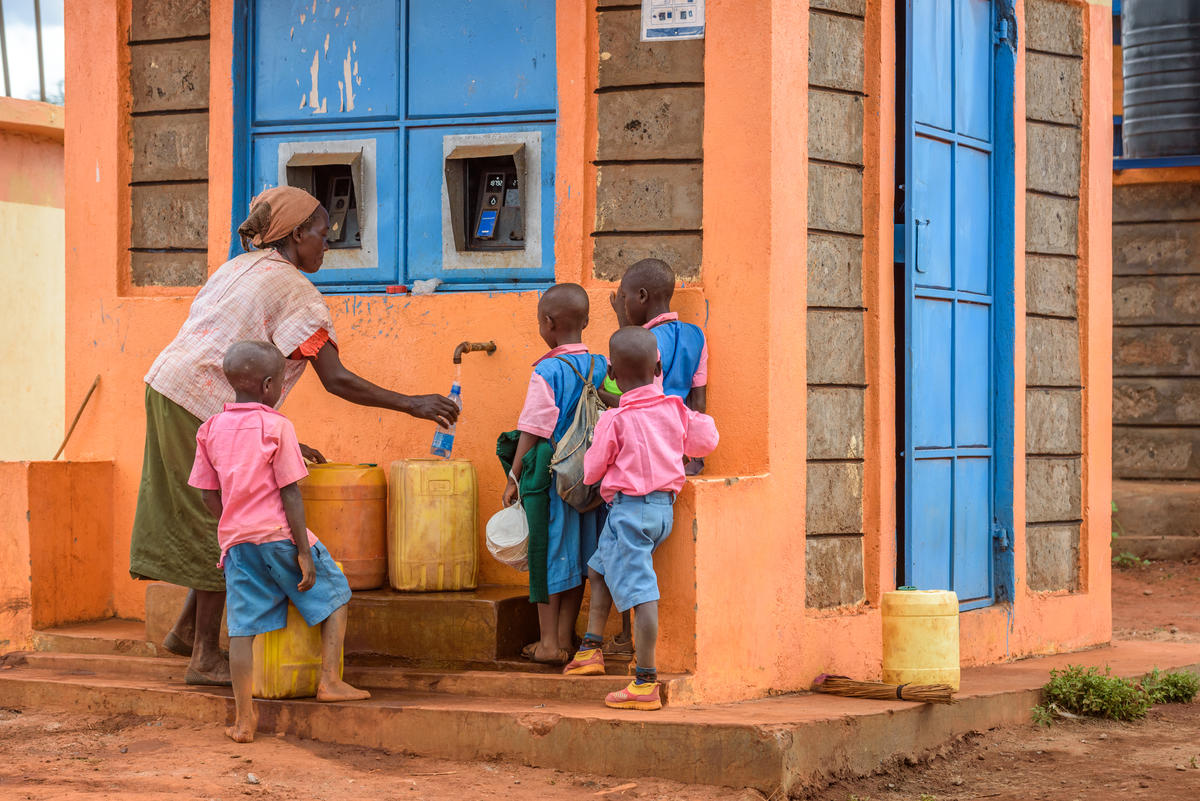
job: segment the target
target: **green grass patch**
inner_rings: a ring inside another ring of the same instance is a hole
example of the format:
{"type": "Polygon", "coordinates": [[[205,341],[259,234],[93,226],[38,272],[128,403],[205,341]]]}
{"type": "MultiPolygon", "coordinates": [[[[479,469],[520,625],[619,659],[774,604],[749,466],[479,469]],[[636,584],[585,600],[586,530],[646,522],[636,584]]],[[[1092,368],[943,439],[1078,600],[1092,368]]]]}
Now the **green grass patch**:
{"type": "Polygon", "coordinates": [[[1185,671],[1162,673],[1156,668],[1142,679],[1141,686],[1149,695],[1153,704],[1180,703],[1191,703],[1200,691],[1200,677],[1193,673],[1185,671]]]}
{"type": "Polygon", "coordinates": [[[1087,668],[1072,665],[1063,670],[1050,670],[1051,679],[1043,688],[1043,703],[1032,710],[1033,723],[1040,726],[1050,726],[1057,717],[1087,716],[1127,721],[1143,718],[1150,707],[1155,704],[1192,702],[1200,691],[1200,676],[1187,671],[1161,672],[1156,668],[1138,682],[1111,675],[1111,669],[1107,667],[1102,675],[1095,666],[1087,668]]]}

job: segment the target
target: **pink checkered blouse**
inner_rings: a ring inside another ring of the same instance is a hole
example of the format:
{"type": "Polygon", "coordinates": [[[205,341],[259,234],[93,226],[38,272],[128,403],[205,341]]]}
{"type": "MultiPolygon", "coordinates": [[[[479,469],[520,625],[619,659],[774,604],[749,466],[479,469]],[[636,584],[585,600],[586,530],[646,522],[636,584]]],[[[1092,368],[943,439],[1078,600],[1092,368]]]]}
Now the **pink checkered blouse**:
{"type": "MultiPolygon", "coordinates": [[[[207,281],[192,303],[188,317],[174,340],[160,353],[144,380],[155,390],[203,420],[221,411],[225,403],[234,402],[234,392],[222,373],[222,361],[229,346],[240,340],[271,341],[287,357],[324,331],[337,346],[332,321],[323,297],[302,272],[272,249],[243,254],[222,265],[207,281]]],[[[289,358],[285,368],[282,401],[304,372],[306,360],[289,358]]]]}

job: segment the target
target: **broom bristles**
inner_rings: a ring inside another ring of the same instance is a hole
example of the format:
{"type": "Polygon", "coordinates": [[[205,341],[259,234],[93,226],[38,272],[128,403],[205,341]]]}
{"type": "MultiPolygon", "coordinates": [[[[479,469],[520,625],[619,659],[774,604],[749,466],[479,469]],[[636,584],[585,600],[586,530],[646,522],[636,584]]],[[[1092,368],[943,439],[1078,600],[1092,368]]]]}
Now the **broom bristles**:
{"type": "Polygon", "coordinates": [[[877,699],[882,700],[902,700],[915,702],[949,704],[954,703],[953,688],[946,684],[918,685],[909,684],[897,685],[880,682],[860,681],[841,676],[822,674],[814,681],[813,691],[847,697],[877,699]]]}

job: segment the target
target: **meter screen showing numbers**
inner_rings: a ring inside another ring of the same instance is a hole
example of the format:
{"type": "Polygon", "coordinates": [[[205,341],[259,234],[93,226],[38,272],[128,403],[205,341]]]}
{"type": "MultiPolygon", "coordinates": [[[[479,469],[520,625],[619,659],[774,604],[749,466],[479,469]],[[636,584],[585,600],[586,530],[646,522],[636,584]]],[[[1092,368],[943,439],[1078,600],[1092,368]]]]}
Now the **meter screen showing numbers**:
{"type": "Polygon", "coordinates": [[[494,173],[487,176],[487,191],[492,192],[501,192],[505,187],[505,179],[503,175],[498,173],[494,173]]]}

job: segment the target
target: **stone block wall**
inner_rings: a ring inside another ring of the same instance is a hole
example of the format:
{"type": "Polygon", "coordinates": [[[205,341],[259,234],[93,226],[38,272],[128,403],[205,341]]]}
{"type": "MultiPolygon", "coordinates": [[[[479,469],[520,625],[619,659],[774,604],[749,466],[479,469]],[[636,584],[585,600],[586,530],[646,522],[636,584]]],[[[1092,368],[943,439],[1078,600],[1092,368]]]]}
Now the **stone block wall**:
{"type": "Polygon", "coordinates": [[[864,328],[863,245],[864,0],[813,0],[810,7],[809,97],[808,260],[807,362],[808,378],[807,418],[806,603],[811,608],[828,608],[856,604],[864,599],[863,527],[864,407],[866,384],[864,328]]]}
{"type": "Polygon", "coordinates": [[[1081,181],[1083,66],[1083,8],[1061,0],[1027,0],[1025,17],[1027,174],[1026,185],[1026,562],[1028,587],[1035,591],[1072,591],[1080,589],[1080,531],[1082,515],[1082,391],[1079,314],[1079,204],[1081,181]]]}
{"type": "Polygon", "coordinates": [[[1116,548],[1152,558],[1178,558],[1200,554],[1200,375],[1200,181],[1114,185],[1113,202],[1114,324],[1113,469],[1117,527],[1121,535],[1116,548]]]}
{"type": "Polygon", "coordinates": [[[129,35],[130,71],[132,98],[130,129],[133,156],[130,185],[131,213],[129,286],[195,287],[206,279],[207,220],[209,53],[209,4],[207,0],[134,0],[129,35]]]}
{"type": "Polygon", "coordinates": [[[659,258],[670,264],[679,278],[694,279],[699,276],[702,250],[702,151],[704,96],[704,41],[640,42],[640,4],[602,0],[598,4],[599,61],[598,72],[598,137],[594,163],[597,168],[596,211],[593,230],[595,276],[607,280],[617,280],[631,263],[647,257],[659,258]]]}

